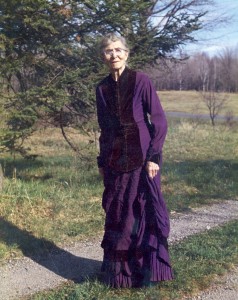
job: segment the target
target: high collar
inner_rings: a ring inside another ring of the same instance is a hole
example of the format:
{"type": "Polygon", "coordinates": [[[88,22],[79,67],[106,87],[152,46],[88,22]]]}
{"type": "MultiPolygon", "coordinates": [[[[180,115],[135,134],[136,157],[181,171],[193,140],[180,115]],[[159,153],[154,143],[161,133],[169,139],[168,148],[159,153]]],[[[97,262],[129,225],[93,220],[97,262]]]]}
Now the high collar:
{"type": "Polygon", "coordinates": [[[114,79],[111,73],[110,73],[109,77],[110,81],[114,82],[115,83],[119,83],[123,81],[123,78],[124,80],[127,76],[129,72],[129,68],[127,67],[125,67],[125,68],[119,77],[117,81],[115,80],[114,79]]]}

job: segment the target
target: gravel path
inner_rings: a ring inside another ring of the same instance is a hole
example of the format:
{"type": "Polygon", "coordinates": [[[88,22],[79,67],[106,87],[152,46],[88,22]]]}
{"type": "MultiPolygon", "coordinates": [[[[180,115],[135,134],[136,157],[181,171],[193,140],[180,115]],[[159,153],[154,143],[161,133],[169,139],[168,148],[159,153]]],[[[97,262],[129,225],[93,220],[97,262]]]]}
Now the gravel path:
{"type": "MultiPolygon", "coordinates": [[[[23,296],[27,296],[36,292],[55,287],[68,280],[79,282],[85,278],[99,272],[102,258],[102,250],[100,246],[101,236],[99,240],[81,242],[69,247],[63,249],[56,246],[48,257],[27,257],[9,262],[4,266],[0,267],[0,300],[18,299],[23,296]]],[[[171,214],[171,226],[170,243],[176,242],[186,237],[225,223],[233,219],[238,219],[238,201],[225,201],[222,203],[199,208],[185,214],[171,214]]],[[[234,292],[237,295],[237,276],[238,272],[236,269],[225,282],[218,296],[209,294],[207,299],[206,293],[201,294],[198,299],[235,300],[234,296],[230,293],[234,292]]],[[[218,292],[216,288],[214,292],[218,292]]]]}
{"type": "Polygon", "coordinates": [[[238,268],[236,268],[223,277],[218,279],[217,280],[209,289],[209,290],[201,292],[200,294],[195,297],[189,299],[194,300],[237,300],[238,298],[238,268]]]}

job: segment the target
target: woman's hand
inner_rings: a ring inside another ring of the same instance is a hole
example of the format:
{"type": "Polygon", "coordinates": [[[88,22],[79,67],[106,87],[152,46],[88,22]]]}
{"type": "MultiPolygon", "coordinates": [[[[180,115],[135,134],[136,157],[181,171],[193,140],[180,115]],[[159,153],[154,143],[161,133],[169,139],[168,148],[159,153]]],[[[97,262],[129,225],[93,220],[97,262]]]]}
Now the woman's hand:
{"type": "Polygon", "coordinates": [[[150,178],[154,178],[157,174],[159,171],[159,165],[153,162],[149,161],[146,163],[146,167],[145,168],[150,178]]]}
{"type": "Polygon", "coordinates": [[[103,168],[98,168],[99,172],[99,173],[103,179],[104,176],[104,172],[103,168]]]}

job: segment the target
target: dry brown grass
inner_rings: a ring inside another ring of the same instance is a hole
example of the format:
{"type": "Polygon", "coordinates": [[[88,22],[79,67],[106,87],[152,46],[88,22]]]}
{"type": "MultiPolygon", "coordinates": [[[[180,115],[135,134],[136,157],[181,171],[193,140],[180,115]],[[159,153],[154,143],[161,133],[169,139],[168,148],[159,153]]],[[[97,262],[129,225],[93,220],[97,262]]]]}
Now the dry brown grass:
{"type": "MultiPolygon", "coordinates": [[[[196,91],[159,91],[158,93],[162,104],[165,110],[166,111],[170,111],[183,112],[197,114],[208,114],[208,109],[202,100],[201,95],[196,91]]],[[[231,111],[234,116],[238,116],[238,94],[225,94],[227,98],[227,101],[220,113],[221,115],[225,115],[231,111]]]]}
{"type": "MultiPolygon", "coordinates": [[[[43,128],[34,132],[33,135],[28,138],[25,144],[25,146],[30,148],[30,154],[34,155],[35,154],[42,156],[55,156],[55,154],[68,155],[72,150],[69,145],[66,141],[63,136],[60,128],[52,127],[47,128],[43,128]]],[[[66,131],[67,136],[74,145],[80,147],[89,143],[89,139],[90,140],[94,138],[92,136],[80,133],[80,131],[73,128],[65,128],[65,133],[66,131]]]]}

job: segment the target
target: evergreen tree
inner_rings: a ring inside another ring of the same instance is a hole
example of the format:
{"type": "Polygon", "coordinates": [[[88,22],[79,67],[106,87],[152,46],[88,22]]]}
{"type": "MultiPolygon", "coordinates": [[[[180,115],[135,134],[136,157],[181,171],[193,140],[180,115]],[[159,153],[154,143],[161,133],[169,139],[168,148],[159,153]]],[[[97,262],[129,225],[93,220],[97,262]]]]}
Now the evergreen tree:
{"type": "Polygon", "coordinates": [[[4,107],[5,113],[5,126],[0,138],[1,145],[12,151],[19,151],[25,155],[24,141],[37,127],[38,123],[46,120],[61,125],[62,129],[66,126],[72,125],[81,128],[90,121],[95,114],[94,93],[95,85],[106,73],[97,50],[97,43],[100,36],[112,31],[125,36],[129,42],[131,50],[130,66],[139,70],[147,64],[155,64],[158,58],[173,57],[174,52],[180,45],[193,41],[192,33],[202,27],[201,18],[206,13],[202,11],[203,0],[163,0],[159,1],[139,0],[86,0],[82,1],[74,0],[7,0],[0,0],[0,76],[2,84],[0,105],[4,107]]]}

